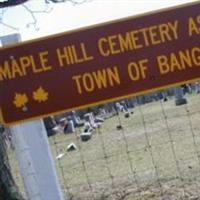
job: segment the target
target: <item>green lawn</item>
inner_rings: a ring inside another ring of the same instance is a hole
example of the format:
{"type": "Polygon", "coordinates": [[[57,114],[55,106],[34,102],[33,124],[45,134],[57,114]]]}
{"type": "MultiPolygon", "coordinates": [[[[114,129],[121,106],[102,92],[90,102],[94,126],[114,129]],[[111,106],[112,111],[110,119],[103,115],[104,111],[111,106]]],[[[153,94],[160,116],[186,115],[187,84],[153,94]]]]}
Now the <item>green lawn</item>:
{"type": "MultiPolygon", "coordinates": [[[[134,113],[128,118],[125,118],[123,113],[108,119],[103,123],[101,128],[95,131],[91,140],[82,143],[79,136],[81,130],[77,129],[75,134],[61,135],[56,135],[49,138],[54,158],[60,153],[67,153],[59,160],[55,160],[59,177],[64,193],[76,200],[104,199],[111,200],[127,200],[146,199],[151,200],[164,199],[168,200],[183,199],[200,199],[199,185],[200,169],[200,95],[187,95],[188,104],[181,106],[175,106],[173,98],[166,102],[155,102],[133,108],[134,113]],[[66,152],[66,147],[71,142],[75,143],[78,147],[78,151],[66,152]],[[123,130],[117,130],[116,126],[120,124],[123,126],[123,130]]],[[[13,152],[11,152],[11,161],[16,179],[21,187],[21,183],[16,164],[14,159],[13,152]]]]}

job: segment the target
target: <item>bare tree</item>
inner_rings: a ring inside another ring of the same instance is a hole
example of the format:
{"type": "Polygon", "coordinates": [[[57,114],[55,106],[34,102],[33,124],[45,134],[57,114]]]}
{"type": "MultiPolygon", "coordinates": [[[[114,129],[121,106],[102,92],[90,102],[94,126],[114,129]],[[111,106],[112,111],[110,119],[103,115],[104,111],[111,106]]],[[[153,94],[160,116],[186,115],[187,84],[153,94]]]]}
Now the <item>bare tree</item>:
{"type": "Polygon", "coordinates": [[[10,29],[17,31],[19,31],[19,27],[16,26],[12,24],[7,23],[6,21],[6,17],[5,17],[10,8],[16,6],[21,7],[25,10],[22,12],[28,12],[30,15],[30,21],[27,25],[26,23],[27,28],[31,27],[32,26],[36,29],[34,30],[38,30],[37,26],[37,15],[43,13],[50,13],[53,9],[53,5],[60,3],[67,4],[65,3],[70,3],[75,6],[76,5],[82,4],[88,1],[93,1],[91,0],[42,0],[39,2],[43,2],[45,7],[38,10],[34,10],[31,6],[31,2],[34,2],[31,0],[0,0],[0,25],[2,25],[10,29]]]}
{"type": "Polygon", "coordinates": [[[21,4],[22,4],[27,1],[29,0],[1,0],[0,3],[0,8],[10,7],[11,6],[15,6],[21,4]]]}

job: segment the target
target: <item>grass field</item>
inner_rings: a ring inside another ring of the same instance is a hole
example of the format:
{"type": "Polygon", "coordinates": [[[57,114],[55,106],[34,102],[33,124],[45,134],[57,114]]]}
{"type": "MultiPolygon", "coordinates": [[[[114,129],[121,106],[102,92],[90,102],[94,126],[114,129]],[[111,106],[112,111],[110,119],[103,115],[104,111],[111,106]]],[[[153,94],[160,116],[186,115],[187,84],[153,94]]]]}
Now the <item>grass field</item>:
{"type": "MultiPolygon", "coordinates": [[[[200,199],[200,99],[200,95],[194,94],[187,96],[188,104],[181,106],[175,106],[174,99],[164,102],[155,102],[140,106],[135,107],[129,118],[125,118],[123,112],[106,120],[100,129],[95,130],[91,140],[82,143],[79,136],[81,131],[77,129],[75,134],[61,135],[56,135],[49,138],[54,158],[61,153],[66,153],[61,159],[55,159],[57,169],[60,181],[64,192],[70,199],[77,200],[88,200],[92,199],[101,200],[134,200],[138,199],[143,200],[195,200],[200,199]],[[78,149],[72,152],[67,152],[65,147],[72,142],[75,143],[78,149]],[[115,129],[117,125],[122,125],[123,129],[119,130],[115,129]]],[[[20,186],[21,184],[13,154],[11,151],[11,160],[13,173],[20,186]]]]}

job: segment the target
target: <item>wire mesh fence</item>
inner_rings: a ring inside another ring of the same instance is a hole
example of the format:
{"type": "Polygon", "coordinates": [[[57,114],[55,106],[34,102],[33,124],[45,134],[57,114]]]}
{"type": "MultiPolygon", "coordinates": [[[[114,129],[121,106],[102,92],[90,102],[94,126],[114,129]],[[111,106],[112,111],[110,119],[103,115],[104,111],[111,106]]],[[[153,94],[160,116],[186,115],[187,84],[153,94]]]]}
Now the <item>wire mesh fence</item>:
{"type": "MultiPolygon", "coordinates": [[[[117,200],[137,200],[178,199],[182,200],[191,199],[195,200],[200,199],[200,108],[200,95],[195,92],[186,93],[187,103],[180,106],[176,106],[174,96],[167,96],[167,98],[157,99],[148,103],[139,103],[140,99],[135,99],[134,107],[123,110],[117,109],[115,105],[112,109],[105,109],[104,114],[92,110],[93,119],[103,118],[102,123],[97,122],[95,128],[92,129],[90,138],[86,141],[82,140],[81,135],[85,127],[76,127],[73,133],[64,133],[64,129],[59,129],[59,133],[52,135],[49,139],[59,178],[63,191],[67,199],[79,200],[108,200],[112,199],[117,200]],[[67,149],[70,144],[75,146],[71,150],[67,149]]],[[[11,152],[10,161],[13,167],[12,171],[21,189],[21,184],[18,169],[15,163],[13,151],[11,152]]],[[[106,105],[100,105],[101,109],[106,105]]]]}

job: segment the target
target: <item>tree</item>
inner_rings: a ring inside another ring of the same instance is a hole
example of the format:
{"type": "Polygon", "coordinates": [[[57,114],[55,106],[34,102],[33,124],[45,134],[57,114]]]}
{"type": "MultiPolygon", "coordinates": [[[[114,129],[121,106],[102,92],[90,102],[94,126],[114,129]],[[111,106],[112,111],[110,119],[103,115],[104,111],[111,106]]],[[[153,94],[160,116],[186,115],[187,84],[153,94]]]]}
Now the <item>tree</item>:
{"type": "Polygon", "coordinates": [[[8,156],[6,152],[6,147],[4,134],[5,132],[5,128],[2,126],[0,126],[0,200],[22,200],[23,198],[20,194],[10,171],[10,166],[8,160],[8,156]]]}
{"type": "Polygon", "coordinates": [[[15,6],[26,2],[27,1],[29,0],[1,0],[0,3],[0,8],[10,7],[11,6],[15,6]]]}
{"type": "MultiPolygon", "coordinates": [[[[24,3],[29,0],[0,0],[0,8],[10,7],[12,6],[16,6],[24,3]]],[[[69,1],[76,4],[77,3],[79,2],[75,0],[44,0],[46,4],[47,3],[51,3],[49,2],[56,3],[63,3],[69,1]]]]}
{"type": "Polygon", "coordinates": [[[0,18],[1,32],[4,28],[6,29],[19,32],[21,28],[17,26],[14,22],[16,20],[13,20],[13,23],[7,21],[7,14],[11,12],[12,12],[12,8],[19,8],[20,10],[19,12],[25,14],[27,18],[22,19],[25,20],[24,24],[27,28],[32,27],[36,29],[34,30],[39,30],[37,26],[37,16],[43,13],[49,14],[52,11],[56,4],[65,4],[69,3],[72,5],[78,5],[88,1],[93,1],[91,0],[43,0],[37,1],[36,0],[37,4],[32,0],[0,0],[0,18]],[[39,9],[34,6],[32,6],[33,4],[38,5],[39,9]],[[29,22],[26,21],[28,20],[29,22]]]}

